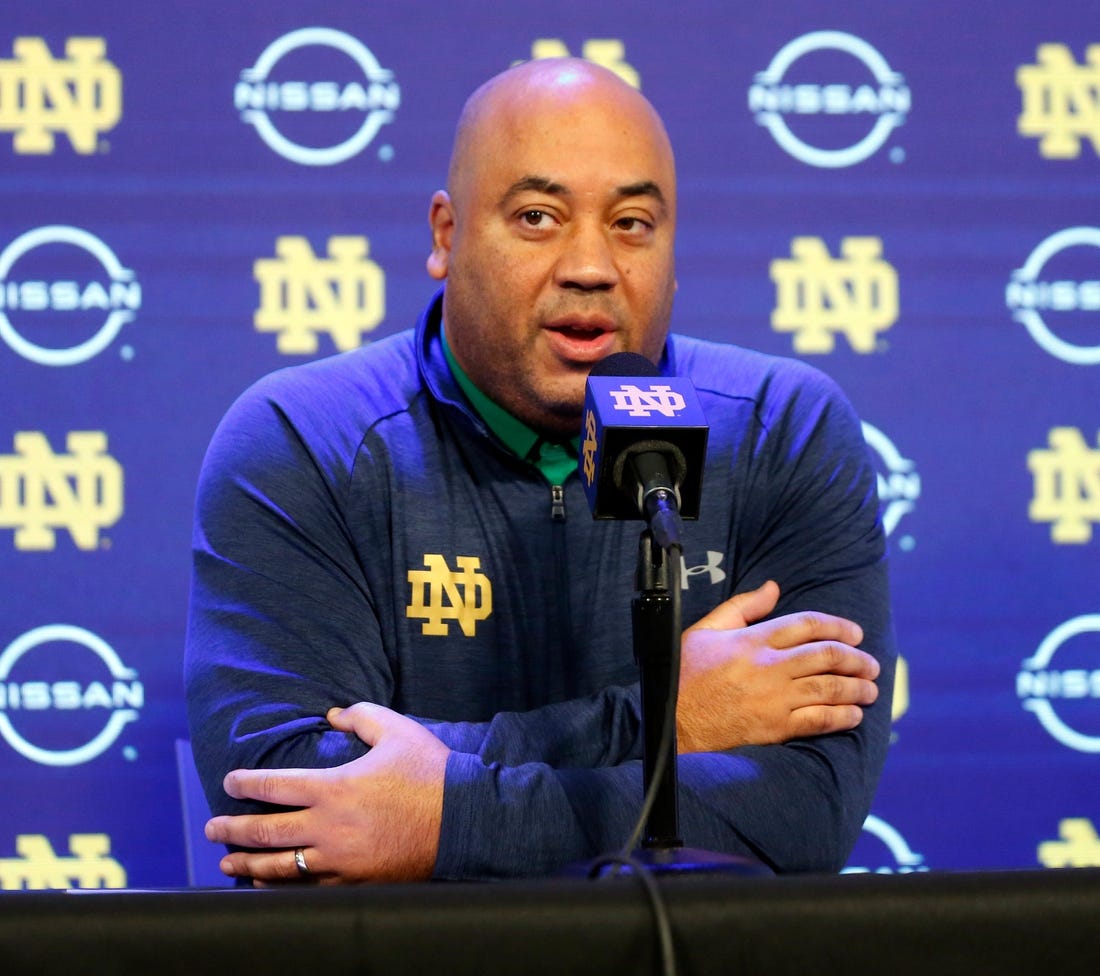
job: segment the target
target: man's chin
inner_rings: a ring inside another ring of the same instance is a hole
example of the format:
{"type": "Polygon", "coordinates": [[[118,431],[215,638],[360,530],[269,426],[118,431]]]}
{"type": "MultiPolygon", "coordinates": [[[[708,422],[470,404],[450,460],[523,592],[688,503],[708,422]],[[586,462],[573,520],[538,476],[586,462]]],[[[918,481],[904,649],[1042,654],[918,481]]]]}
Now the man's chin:
{"type": "Polygon", "coordinates": [[[542,399],[537,406],[530,406],[525,410],[526,416],[519,416],[527,425],[540,434],[558,439],[575,437],[579,434],[581,427],[584,397],[584,391],[582,386],[579,398],[575,396],[557,399],[553,398],[542,399]]]}

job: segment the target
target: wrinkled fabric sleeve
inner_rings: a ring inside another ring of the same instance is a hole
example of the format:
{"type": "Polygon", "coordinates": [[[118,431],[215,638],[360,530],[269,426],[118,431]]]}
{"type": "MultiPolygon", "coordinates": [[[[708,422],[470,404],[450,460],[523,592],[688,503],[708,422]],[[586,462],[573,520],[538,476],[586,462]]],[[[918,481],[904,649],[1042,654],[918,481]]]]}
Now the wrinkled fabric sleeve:
{"type": "MultiPolygon", "coordinates": [[[[773,410],[762,406],[746,497],[767,500],[748,514],[731,543],[738,553],[735,593],[775,579],[783,592],[774,616],[812,609],[854,619],[865,630],[862,647],[880,661],[879,698],[855,730],[785,743],[679,756],[679,831],[686,846],[749,857],[779,872],[835,872],[842,868],[870,809],[888,744],[895,656],[883,532],[878,516],[877,485],[859,423],[847,401],[824,375],[798,373],[793,388],[772,391],[773,410]]],[[[633,828],[641,795],[642,763],[634,761],[603,769],[555,769],[536,763],[513,767],[456,754],[448,762],[443,837],[435,871],[439,877],[504,876],[521,872],[542,873],[619,848],[633,828]]]]}
{"type": "MultiPolygon", "coordinates": [[[[213,437],[199,480],[193,538],[193,573],[185,659],[185,678],[193,751],[210,805],[215,813],[253,812],[259,805],[228,798],[220,786],[225,773],[234,768],[329,767],[352,760],[368,749],[357,737],[333,730],[323,718],[329,709],[362,700],[393,706],[395,691],[393,668],[386,652],[375,601],[349,535],[343,502],[347,469],[356,444],[329,446],[322,455],[263,383],[233,406],[213,437]]],[[[638,688],[613,686],[586,698],[524,712],[504,712],[485,722],[448,722],[416,717],[451,749],[477,755],[480,762],[518,765],[536,760],[553,765],[608,766],[640,755],[638,688]]]]}

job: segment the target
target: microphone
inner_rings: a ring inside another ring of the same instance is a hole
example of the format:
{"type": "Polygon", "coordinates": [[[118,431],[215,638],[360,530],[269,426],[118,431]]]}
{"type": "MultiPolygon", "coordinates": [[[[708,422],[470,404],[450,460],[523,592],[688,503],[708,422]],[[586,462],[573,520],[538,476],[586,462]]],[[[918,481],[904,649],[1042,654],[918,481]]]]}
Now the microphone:
{"type": "Polygon", "coordinates": [[[583,442],[578,465],[589,506],[595,519],[645,519],[659,546],[680,545],[681,519],[698,519],[708,428],[692,382],[684,377],[661,377],[651,362],[637,353],[615,353],[593,366],[586,383],[583,442]]]}

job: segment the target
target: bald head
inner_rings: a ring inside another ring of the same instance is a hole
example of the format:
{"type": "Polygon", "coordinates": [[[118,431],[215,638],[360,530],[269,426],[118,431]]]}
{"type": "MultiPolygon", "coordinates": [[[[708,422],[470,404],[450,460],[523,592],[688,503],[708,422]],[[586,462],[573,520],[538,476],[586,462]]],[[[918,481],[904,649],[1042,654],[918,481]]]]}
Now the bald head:
{"type": "MultiPolygon", "coordinates": [[[[666,155],[670,173],[674,173],[673,154],[662,120],[646,98],[612,71],[577,57],[528,60],[485,81],[467,100],[458,120],[448,173],[447,188],[452,198],[461,197],[470,180],[476,180],[487,153],[498,151],[517,129],[544,115],[550,125],[551,119],[572,113],[577,117],[607,112],[634,127],[639,136],[652,141],[657,151],[666,155]]],[[[673,183],[663,190],[674,195],[675,187],[673,183]]],[[[562,131],[562,139],[569,137],[568,131],[562,131]]]]}
{"type": "Polygon", "coordinates": [[[657,362],[668,330],[674,291],[675,167],[662,121],[645,97],[610,71],[578,59],[534,60],[505,71],[478,89],[467,102],[458,124],[446,189],[434,193],[429,216],[433,245],[426,265],[432,277],[445,282],[442,313],[445,336],[458,364],[483,393],[535,430],[570,436],[579,429],[586,377],[593,363],[618,350],[638,352],[657,362]]]}

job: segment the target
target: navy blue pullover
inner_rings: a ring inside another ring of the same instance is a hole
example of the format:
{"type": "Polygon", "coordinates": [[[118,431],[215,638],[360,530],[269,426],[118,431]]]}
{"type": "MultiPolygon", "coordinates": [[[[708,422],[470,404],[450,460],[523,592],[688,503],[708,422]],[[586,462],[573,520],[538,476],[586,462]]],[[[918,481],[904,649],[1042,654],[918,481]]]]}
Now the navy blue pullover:
{"type": "MultiPolygon", "coordinates": [[[[220,781],[231,768],[336,766],[368,749],[356,736],[332,730],[323,717],[331,707],[371,700],[416,718],[450,747],[436,877],[452,879],[541,875],[622,846],[640,809],[642,740],[630,618],[640,522],[592,521],[576,473],[557,487],[494,436],[465,399],[442,354],[438,294],[416,328],[352,352],[273,373],[245,393],[229,411],[212,440],[200,479],[193,543],[194,571],[185,670],[193,748],[211,807],[217,813],[257,812],[263,806],[226,797],[220,781]]],[[[857,418],[831,380],[802,363],[676,335],[668,339],[660,372],[692,378],[711,429],[700,519],[685,523],[683,618],[686,627],[728,597],[774,579],[783,591],[776,615],[815,609],[857,620],[882,668],[879,700],[852,732],[679,757],[680,829],[686,845],[758,858],[777,871],[835,871],[842,867],[871,804],[888,744],[894,649],[876,484],[857,418]]]]}

